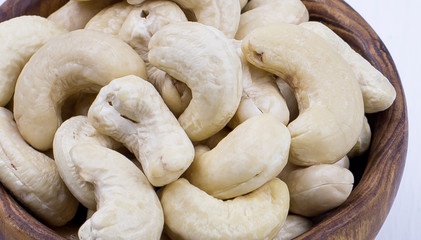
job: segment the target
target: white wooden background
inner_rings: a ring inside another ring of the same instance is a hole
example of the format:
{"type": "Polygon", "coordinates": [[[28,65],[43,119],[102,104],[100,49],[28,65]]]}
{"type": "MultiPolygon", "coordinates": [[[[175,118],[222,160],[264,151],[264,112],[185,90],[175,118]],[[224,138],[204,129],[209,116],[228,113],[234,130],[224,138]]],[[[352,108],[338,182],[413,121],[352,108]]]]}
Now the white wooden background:
{"type": "MultiPolygon", "coordinates": [[[[372,27],[381,38],[390,52],[399,71],[406,95],[409,115],[409,143],[406,166],[399,191],[390,213],[378,235],[376,240],[394,240],[398,239],[413,240],[421,239],[421,158],[421,111],[421,93],[417,92],[421,90],[421,30],[418,12],[421,7],[421,1],[417,0],[346,0],[372,27]]],[[[0,0],[1,5],[5,0],[0,0]]]]}
{"type": "Polygon", "coordinates": [[[346,0],[373,28],[383,41],[391,54],[395,62],[401,78],[406,96],[409,115],[409,142],[406,165],[400,187],[397,196],[390,212],[385,222],[376,239],[377,240],[394,240],[398,239],[413,240],[421,239],[421,172],[421,162],[419,158],[421,155],[421,94],[417,91],[421,90],[421,44],[421,29],[419,25],[420,22],[418,12],[421,6],[421,1],[417,0],[346,0]]]}

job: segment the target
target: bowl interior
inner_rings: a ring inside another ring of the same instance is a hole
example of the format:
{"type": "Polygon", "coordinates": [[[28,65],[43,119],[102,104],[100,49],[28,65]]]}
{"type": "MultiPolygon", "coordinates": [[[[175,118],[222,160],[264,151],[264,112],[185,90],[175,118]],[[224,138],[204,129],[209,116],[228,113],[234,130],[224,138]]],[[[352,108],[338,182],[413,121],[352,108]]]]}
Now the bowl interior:
{"type": "MultiPolygon", "coordinates": [[[[355,176],[356,183],[353,191],[347,201],[339,207],[323,215],[313,219],[316,224],[312,229],[297,238],[298,239],[374,239],[381,227],[390,209],[397,192],[404,169],[408,138],[408,124],[405,97],[397,70],[387,49],[379,37],[360,15],[342,0],[303,0],[310,13],[311,20],[319,21],[327,25],[339,35],[389,79],[395,88],[397,93],[396,99],[393,105],[385,111],[367,115],[372,131],[372,141],[370,149],[364,156],[351,160],[351,169],[355,176]]],[[[22,207],[17,203],[7,190],[0,185],[0,238],[29,239],[77,239],[75,232],[81,223],[82,216],[62,228],[51,229],[34,218],[22,207]]],[[[0,22],[17,16],[34,14],[46,17],[68,1],[65,0],[8,0],[0,8],[0,22]]],[[[85,215],[85,210],[81,209],[79,215],[85,215]]]]}

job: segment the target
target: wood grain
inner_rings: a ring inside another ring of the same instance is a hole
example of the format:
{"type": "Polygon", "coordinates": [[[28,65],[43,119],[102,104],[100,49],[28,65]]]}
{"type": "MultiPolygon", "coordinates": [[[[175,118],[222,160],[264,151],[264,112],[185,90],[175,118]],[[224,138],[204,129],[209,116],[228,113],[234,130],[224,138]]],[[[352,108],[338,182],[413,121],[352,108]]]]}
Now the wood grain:
{"type": "MultiPolygon", "coordinates": [[[[404,92],[400,80],[398,72],[385,45],[364,19],[342,0],[303,0],[310,13],[311,20],[315,20],[325,23],[368,60],[390,80],[396,89],[397,95],[395,102],[388,110],[368,116],[372,131],[372,140],[370,151],[364,157],[352,161],[351,168],[355,175],[357,184],[350,197],[343,205],[315,219],[316,225],[310,230],[296,239],[374,239],[381,227],[391,207],[398,189],[404,168],[408,142],[408,119],[404,92]]],[[[62,236],[68,236],[68,229],[73,229],[72,226],[53,230],[38,221],[16,202],[2,186],[0,186],[0,239],[66,239],[62,236]]],[[[0,7],[0,21],[4,21],[13,17],[26,14],[35,14],[43,16],[47,16],[64,4],[66,0],[10,0],[0,7]]]]}

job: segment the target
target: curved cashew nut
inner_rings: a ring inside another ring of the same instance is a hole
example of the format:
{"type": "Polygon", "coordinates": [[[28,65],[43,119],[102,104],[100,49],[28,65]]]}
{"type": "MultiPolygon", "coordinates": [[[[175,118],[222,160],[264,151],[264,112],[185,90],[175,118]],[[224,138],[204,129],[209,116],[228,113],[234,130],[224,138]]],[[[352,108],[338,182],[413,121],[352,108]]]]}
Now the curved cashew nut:
{"type": "Polygon", "coordinates": [[[309,217],[316,216],[341,205],[348,197],[352,191],[354,180],[353,174],[348,169],[332,164],[321,164],[295,170],[288,174],[286,181],[286,183],[290,192],[290,212],[309,217]]]}
{"type": "Polygon", "coordinates": [[[105,33],[114,35],[118,35],[119,31],[120,31],[121,27],[129,14],[135,7],[129,4],[125,0],[114,4],[103,9],[90,19],[86,24],[84,28],[87,29],[94,30],[105,33]]]}
{"type": "Polygon", "coordinates": [[[104,8],[119,0],[106,0],[84,1],[75,1],[73,0],[68,2],[60,8],[48,16],[48,19],[52,21],[70,31],[79,29],[83,29],[88,21],[104,8]]]}
{"type": "Polygon", "coordinates": [[[80,240],[87,239],[160,239],[164,222],[163,212],[158,198],[153,188],[141,171],[129,159],[117,152],[107,148],[95,144],[85,143],[76,145],[72,148],[70,153],[78,172],[83,180],[93,185],[98,209],[79,229],[79,236],[80,240]]]}
{"type": "Polygon", "coordinates": [[[388,79],[365,59],[348,45],[345,41],[329,28],[321,23],[317,22],[306,22],[299,25],[315,33],[327,41],[334,50],[340,54],[351,67],[357,78],[363,95],[364,103],[364,109],[366,113],[372,113],[382,111],[390,107],[393,103],[396,97],[396,92],[393,86],[388,79]]]}
{"type": "Polygon", "coordinates": [[[264,113],[269,113],[277,117],[279,121],[286,125],[289,123],[290,113],[286,101],[281,94],[275,82],[273,75],[267,72],[250,65],[251,81],[243,81],[243,93],[241,101],[236,113],[230,122],[229,126],[233,128],[242,123],[246,120],[254,116],[264,113]]]}
{"type": "MultiPolygon", "coordinates": [[[[193,12],[198,22],[206,25],[214,27],[218,29],[224,33],[228,38],[233,38],[238,28],[240,17],[241,9],[239,0],[175,0],[171,0],[179,4],[183,8],[190,10],[193,12]]],[[[129,3],[137,3],[141,0],[128,0],[129,3]]]]}
{"type": "Polygon", "coordinates": [[[133,153],[140,162],[145,174],[153,186],[161,186],[169,183],[177,179],[189,166],[193,160],[194,156],[194,148],[187,135],[181,127],[177,120],[167,107],[154,87],[147,81],[135,76],[127,76],[122,78],[116,79],[106,86],[102,88],[88,113],[89,120],[98,131],[113,138],[122,143],[133,153]]]}
{"type": "Polygon", "coordinates": [[[178,81],[169,76],[166,72],[158,69],[149,63],[148,58],[148,45],[151,37],[162,27],[171,23],[180,22],[186,22],[187,18],[181,8],[176,3],[169,1],[147,1],[140,5],[130,13],[120,30],[119,37],[135,49],[138,54],[142,57],[146,64],[148,75],[148,81],[152,83],[164,99],[164,101],[173,113],[178,116],[183,112],[190,102],[191,98],[191,92],[185,84],[178,81]]]}
{"type": "Polygon", "coordinates": [[[152,36],[149,45],[149,62],[178,80],[185,83],[192,90],[192,99],[189,105],[178,119],[181,125],[193,141],[200,141],[211,136],[223,128],[233,116],[240,102],[242,90],[241,76],[242,72],[240,59],[230,41],[217,29],[196,22],[183,22],[167,25],[152,36]]]}
{"type": "Polygon", "coordinates": [[[364,117],[363,126],[359,137],[356,144],[354,146],[347,155],[350,158],[352,158],[363,155],[368,149],[370,145],[371,141],[371,129],[368,121],[366,117],[364,117]]]}
{"type": "Polygon", "coordinates": [[[242,62],[242,70],[243,91],[240,103],[235,114],[228,124],[229,128],[234,128],[246,120],[262,113],[270,113],[278,117],[281,122],[287,125],[289,121],[289,112],[288,107],[277,86],[273,74],[262,70],[251,65],[244,56],[241,49],[241,41],[237,40],[232,41],[236,48],[242,62]]]}
{"type": "Polygon", "coordinates": [[[36,16],[19,16],[0,23],[0,37],[2,41],[0,45],[0,99],[0,106],[5,106],[11,99],[14,92],[16,81],[25,64],[36,51],[50,39],[67,32],[67,31],[58,26],[54,23],[42,17],[36,16]]]}
{"type": "Polygon", "coordinates": [[[250,240],[257,239],[272,239],[283,225],[288,213],[289,197],[288,190],[286,184],[280,180],[275,178],[256,190],[249,194],[232,199],[233,200],[222,201],[212,197],[190,183],[185,179],[181,178],[165,187],[160,194],[161,203],[164,211],[165,221],[165,232],[173,239],[181,239],[185,240],[194,239],[229,239],[233,240],[240,239],[246,239],[250,240]]]}
{"type": "Polygon", "coordinates": [[[116,149],[119,145],[119,144],[109,137],[101,134],[89,123],[87,117],[83,116],[76,116],[65,121],[57,130],[54,139],[53,145],[55,162],[61,177],[71,192],[83,205],[89,209],[96,210],[96,203],[94,193],[94,186],[82,180],[78,173],[70,154],[70,150],[77,144],[88,143],[96,144],[104,147],[116,149]]]}
{"type": "Polygon", "coordinates": [[[364,114],[362,94],[357,81],[347,62],[339,55],[322,39],[310,31],[294,24],[280,24],[263,27],[255,30],[243,40],[242,48],[247,59],[254,65],[279,76],[286,81],[294,89],[299,106],[300,113],[298,117],[288,125],[292,137],[289,161],[295,164],[306,166],[322,163],[332,163],[337,161],[349,152],[356,143],[362,127],[364,114]]]}
{"type": "Polygon", "coordinates": [[[219,142],[217,146],[211,150],[197,156],[190,167],[186,172],[184,176],[188,181],[202,190],[215,197],[221,199],[227,199],[246,194],[258,188],[278,175],[286,164],[288,157],[290,142],[290,135],[288,129],[276,118],[270,114],[261,114],[247,120],[238,126],[223,139],[219,142]]]}
{"type": "Polygon", "coordinates": [[[111,35],[89,30],[76,30],[53,39],[47,43],[36,52],[24,67],[17,81],[14,98],[14,114],[19,130],[26,141],[39,150],[46,150],[51,148],[54,135],[56,130],[61,123],[61,106],[67,97],[77,92],[97,92],[101,86],[108,84],[113,79],[131,74],[146,78],[144,62],[132,48],[119,39],[111,35]]]}
{"type": "Polygon", "coordinates": [[[48,157],[44,154],[37,151],[30,147],[22,138],[13,119],[12,113],[4,108],[0,107],[0,180],[22,204],[29,208],[33,214],[52,226],[62,226],[72,219],[76,213],[78,202],[69,191],[61,179],[53,160],[48,157]]]}
{"type": "Polygon", "coordinates": [[[236,39],[242,39],[249,33],[255,29],[264,26],[281,23],[298,24],[309,21],[309,14],[307,9],[301,0],[281,0],[263,1],[259,1],[253,0],[248,3],[242,13],[240,17],[240,21],[239,25],[238,30],[235,36],[236,39]]]}
{"type": "Polygon", "coordinates": [[[312,221],[309,219],[305,217],[299,216],[300,215],[289,214],[287,217],[285,222],[281,229],[278,233],[273,240],[291,240],[308,231],[313,225],[312,221]]]}

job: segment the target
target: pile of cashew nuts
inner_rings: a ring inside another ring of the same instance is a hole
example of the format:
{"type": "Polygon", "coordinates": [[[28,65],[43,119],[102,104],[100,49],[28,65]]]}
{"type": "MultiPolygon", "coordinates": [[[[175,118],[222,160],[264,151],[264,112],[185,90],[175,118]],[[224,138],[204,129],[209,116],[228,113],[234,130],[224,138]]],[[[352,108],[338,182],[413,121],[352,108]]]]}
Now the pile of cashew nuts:
{"type": "Polygon", "coordinates": [[[320,22],[309,21],[308,11],[300,0],[129,0],[125,1],[107,0],[71,1],[46,18],[37,16],[22,16],[0,23],[0,181],[31,213],[47,225],[55,227],[64,225],[74,218],[79,208],[88,209],[89,214],[78,232],[79,239],[291,239],[312,228],[312,218],[338,207],[348,198],[354,186],[354,175],[348,168],[354,158],[366,152],[370,145],[371,131],[365,114],[383,111],[392,105],[397,94],[388,80],[335,33],[320,22]]]}

